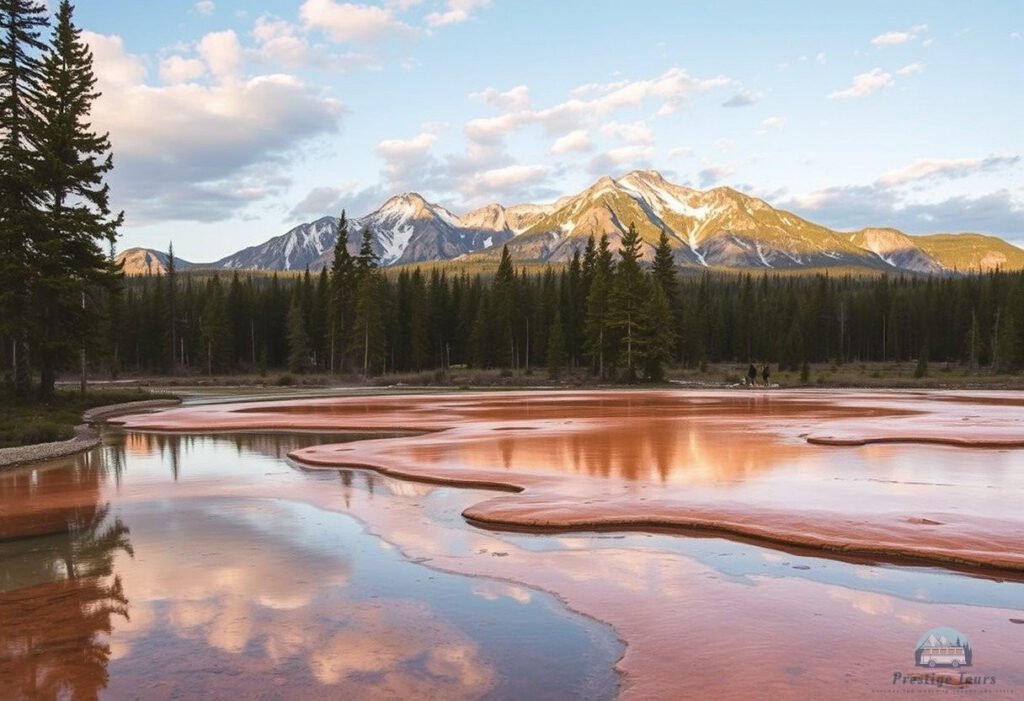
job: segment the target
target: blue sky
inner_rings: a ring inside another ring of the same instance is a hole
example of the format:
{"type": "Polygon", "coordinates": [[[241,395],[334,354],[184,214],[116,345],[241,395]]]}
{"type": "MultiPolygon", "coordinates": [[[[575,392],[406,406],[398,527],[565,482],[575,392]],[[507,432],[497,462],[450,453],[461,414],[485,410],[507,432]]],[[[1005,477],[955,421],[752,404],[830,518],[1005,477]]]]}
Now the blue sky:
{"type": "Polygon", "coordinates": [[[170,240],[185,259],[207,262],[326,214],[365,215],[394,193],[414,190],[460,214],[490,202],[548,201],[583,188],[601,176],[653,167],[672,181],[701,189],[727,184],[831,227],[895,226],[911,233],[978,230],[1024,243],[1024,12],[1019,2],[643,2],[503,0],[394,0],[363,4],[324,0],[184,0],[142,4],[134,0],[79,2],[76,17],[93,49],[103,95],[94,107],[94,124],[110,131],[114,149],[113,198],[128,216],[120,245],[165,248],[170,240]]]}

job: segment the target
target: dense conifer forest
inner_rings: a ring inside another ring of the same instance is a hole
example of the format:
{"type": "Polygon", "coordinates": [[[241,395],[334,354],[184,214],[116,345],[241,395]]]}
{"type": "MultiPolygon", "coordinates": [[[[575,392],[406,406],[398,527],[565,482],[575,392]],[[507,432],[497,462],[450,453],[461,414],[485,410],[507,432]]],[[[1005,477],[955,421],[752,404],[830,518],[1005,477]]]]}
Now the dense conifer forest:
{"type": "Polygon", "coordinates": [[[610,250],[606,241],[594,241],[565,268],[517,270],[506,252],[493,274],[471,274],[452,268],[381,270],[366,239],[359,255],[349,256],[340,240],[334,265],[316,274],[192,271],[125,279],[121,292],[105,297],[105,330],[90,339],[89,358],[95,372],[223,374],[277,370],[368,376],[456,367],[534,369],[556,376],[568,371],[613,381],[660,380],[668,367],[724,362],[770,362],[785,370],[798,370],[806,362],[926,361],[951,363],[978,370],[1017,371],[1024,365],[1024,273],[951,277],[736,274],[678,275],[665,240],[651,266],[637,260],[635,236],[627,236],[621,249],[610,250]]]}

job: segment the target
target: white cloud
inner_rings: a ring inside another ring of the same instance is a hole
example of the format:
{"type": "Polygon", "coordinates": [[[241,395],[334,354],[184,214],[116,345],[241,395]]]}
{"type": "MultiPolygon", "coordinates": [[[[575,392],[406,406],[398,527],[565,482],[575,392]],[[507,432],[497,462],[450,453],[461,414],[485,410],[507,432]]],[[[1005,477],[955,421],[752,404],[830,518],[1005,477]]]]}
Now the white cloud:
{"type": "Polygon", "coordinates": [[[173,84],[185,83],[200,77],[207,71],[204,63],[197,59],[188,59],[175,55],[164,59],[160,62],[159,71],[161,79],[166,83],[173,84]]]}
{"type": "Polygon", "coordinates": [[[822,52],[817,53],[815,58],[816,62],[822,65],[827,63],[826,53],[822,52]]]}
{"type": "Polygon", "coordinates": [[[495,117],[473,119],[466,123],[463,130],[467,138],[478,143],[498,143],[518,129],[531,118],[528,114],[521,112],[517,113],[510,113],[495,117]]]}
{"type": "Polygon", "coordinates": [[[470,94],[470,99],[475,101],[482,102],[500,111],[520,111],[528,109],[530,105],[529,88],[525,85],[520,85],[503,92],[493,87],[489,87],[482,91],[470,94]]]}
{"type": "Polygon", "coordinates": [[[447,0],[445,12],[433,12],[427,15],[425,19],[427,26],[434,27],[462,23],[470,19],[474,10],[490,5],[490,0],[447,0]]]}
{"type": "Polygon", "coordinates": [[[500,190],[521,185],[545,178],[550,170],[546,165],[512,165],[486,171],[478,176],[485,188],[491,190],[500,190]]]}
{"type": "Polygon", "coordinates": [[[103,35],[85,31],[82,36],[88,44],[93,54],[95,71],[101,83],[115,88],[140,82],[146,77],[146,65],[139,57],[126,53],[122,37],[114,35],[103,35]]]}
{"type": "MultiPolygon", "coordinates": [[[[126,52],[121,37],[82,32],[92,51],[101,96],[95,103],[92,117],[98,129],[110,132],[115,164],[111,179],[115,205],[127,210],[129,222],[168,220],[213,221],[226,218],[282,188],[287,180],[287,164],[296,147],[308,137],[336,129],[344,109],[338,101],[322,98],[294,76],[268,75],[204,85],[183,82],[161,87],[146,84],[146,65],[140,58],[126,52]]],[[[208,62],[224,74],[234,63],[223,49],[232,42],[212,41],[207,44],[208,62]]],[[[183,77],[179,67],[170,67],[165,79],[183,77]]],[[[190,63],[183,74],[197,69],[190,63]]]]}
{"type": "Polygon", "coordinates": [[[872,39],[871,43],[877,46],[889,46],[902,44],[912,40],[913,36],[907,32],[892,31],[877,36],[872,39]]]}
{"type": "Polygon", "coordinates": [[[758,91],[745,90],[741,90],[722,103],[722,107],[732,108],[750,106],[760,101],[763,97],[763,93],[758,91]]]}
{"type": "Polygon", "coordinates": [[[378,154],[385,158],[404,158],[426,154],[437,141],[437,136],[428,132],[424,132],[409,140],[392,139],[381,141],[375,149],[378,154]]]}
{"type": "Polygon", "coordinates": [[[215,3],[211,0],[199,0],[194,5],[195,11],[203,15],[211,15],[215,8],[215,3]]]}
{"type": "Polygon", "coordinates": [[[431,152],[439,137],[429,131],[424,131],[410,139],[390,139],[382,141],[375,147],[375,153],[385,161],[383,172],[385,180],[393,190],[424,190],[436,176],[440,165],[431,152]]]}
{"type": "Polygon", "coordinates": [[[622,123],[615,121],[606,124],[600,127],[601,134],[610,138],[616,138],[627,143],[634,144],[651,144],[655,141],[653,134],[646,122],[642,120],[630,123],[622,123]]]}
{"type": "Polygon", "coordinates": [[[552,154],[558,155],[573,152],[585,152],[592,149],[593,145],[587,130],[583,129],[577,129],[561,137],[555,141],[550,150],[552,154]]]}
{"type": "Polygon", "coordinates": [[[213,75],[222,80],[237,76],[242,60],[242,49],[237,36],[233,30],[208,33],[199,42],[197,50],[213,75]]]}
{"type": "Polygon", "coordinates": [[[927,24],[921,24],[912,26],[909,30],[903,31],[892,31],[886,32],[875,37],[871,41],[872,44],[879,47],[900,45],[910,42],[920,34],[927,30],[927,24]]]}
{"type": "Polygon", "coordinates": [[[323,70],[344,73],[360,68],[372,70],[381,68],[375,57],[368,54],[352,51],[341,54],[332,54],[325,46],[312,44],[297,25],[270,15],[264,15],[256,19],[251,33],[258,46],[248,53],[261,63],[292,69],[297,69],[312,66],[323,70]]]}
{"type": "Polygon", "coordinates": [[[1019,155],[1011,156],[991,156],[984,158],[930,159],[921,159],[904,168],[888,172],[878,178],[877,183],[883,186],[895,186],[904,185],[912,182],[936,178],[952,179],[965,177],[981,172],[1002,168],[1015,166],[1022,160],[1019,155]]]}
{"type": "Polygon", "coordinates": [[[670,150],[667,155],[669,159],[675,160],[676,159],[683,159],[691,157],[695,155],[694,149],[690,147],[677,147],[670,150]]]}
{"type": "Polygon", "coordinates": [[[377,40],[389,35],[414,33],[413,28],[397,19],[390,7],[335,2],[337,0],[305,0],[299,10],[300,17],[305,26],[322,30],[335,42],[367,42],[377,40]]]}
{"type": "Polygon", "coordinates": [[[707,188],[721,182],[735,174],[734,169],[726,165],[714,165],[701,170],[697,174],[701,187],[707,188]]]}
{"type": "Polygon", "coordinates": [[[761,127],[757,132],[757,133],[762,135],[771,130],[781,130],[785,128],[787,121],[784,117],[774,116],[762,120],[761,127]]]}
{"type": "Polygon", "coordinates": [[[860,74],[854,77],[851,86],[843,90],[834,91],[827,96],[831,99],[843,99],[867,96],[881,89],[891,87],[894,81],[891,74],[883,71],[878,67],[869,72],[860,74]]]}
{"type": "Polygon", "coordinates": [[[896,75],[905,76],[917,74],[923,72],[925,67],[925,64],[921,62],[914,62],[903,67],[897,70],[896,75]]]}
{"type": "Polygon", "coordinates": [[[595,157],[588,163],[587,168],[591,174],[600,175],[609,175],[627,169],[646,169],[650,167],[649,159],[653,157],[655,149],[650,146],[636,144],[624,146],[612,149],[595,157]]]}

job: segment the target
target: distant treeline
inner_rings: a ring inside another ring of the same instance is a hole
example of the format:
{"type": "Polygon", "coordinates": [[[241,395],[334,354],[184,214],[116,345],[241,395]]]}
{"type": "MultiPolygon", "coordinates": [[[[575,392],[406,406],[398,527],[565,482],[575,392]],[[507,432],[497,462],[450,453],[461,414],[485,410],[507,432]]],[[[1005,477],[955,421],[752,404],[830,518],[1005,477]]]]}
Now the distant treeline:
{"type": "Polygon", "coordinates": [[[637,260],[637,236],[627,234],[621,250],[611,251],[606,241],[593,241],[564,268],[517,272],[506,252],[493,275],[378,268],[368,241],[359,256],[347,255],[343,233],[334,267],[317,274],[284,275],[237,272],[220,276],[171,273],[128,279],[122,295],[108,297],[109,332],[89,349],[96,371],[232,373],[279,369],[373,375],[454,367],[583,370],[609,379],[659,379],[667,365],[730,361],[778,363],[783,369],[796,369],[806,362],[930,360],[1012,372],[1024,366],[1024,273],[997,273],[952,277],[879,276],[782,276],[770,273],[737,275],[708,273],[698,277],[678,278],[666,241],[649,269],[637,260]]]}

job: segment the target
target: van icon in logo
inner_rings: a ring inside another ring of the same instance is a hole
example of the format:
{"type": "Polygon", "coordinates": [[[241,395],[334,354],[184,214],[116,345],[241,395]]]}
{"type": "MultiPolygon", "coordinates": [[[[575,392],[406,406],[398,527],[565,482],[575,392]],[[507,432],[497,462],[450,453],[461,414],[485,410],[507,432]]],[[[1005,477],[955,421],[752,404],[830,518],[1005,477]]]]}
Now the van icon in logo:
{"type": "Polygon", "coordinates": [[[930,667],[948,667],[957,668],[963,666],[972,666],[973,651],[967,638],[962,634],[954,629],[946,627],[940,627],[928,631],[922,637],[915,650],[915,662],[917,666],[930,667]]]}

